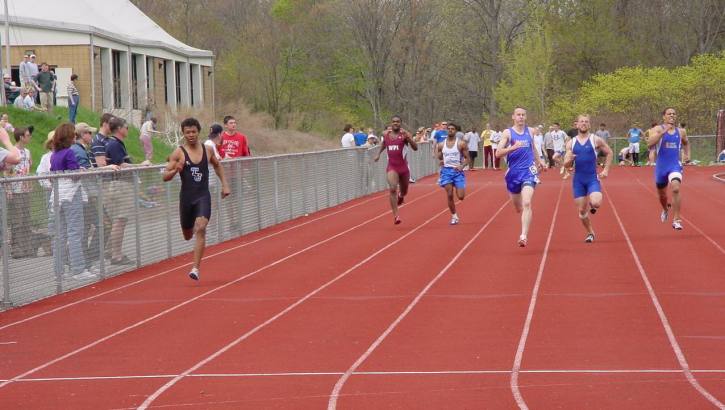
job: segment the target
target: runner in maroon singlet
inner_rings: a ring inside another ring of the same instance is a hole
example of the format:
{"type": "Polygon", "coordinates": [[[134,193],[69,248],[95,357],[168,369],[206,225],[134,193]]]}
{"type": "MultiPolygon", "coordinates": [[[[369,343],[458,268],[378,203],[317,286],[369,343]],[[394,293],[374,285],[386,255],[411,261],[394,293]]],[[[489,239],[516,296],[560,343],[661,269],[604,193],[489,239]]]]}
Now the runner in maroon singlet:
{"type": "Polygon", "coordinates": [[[373,161],[378,161],[383,151],[387,151],[388,158],[387,173],[387,179],[389,186],[390,198],[390,202],[394,218],[394,223],[398,225],[401,221],[398,215],[398,206],[402,204],[407,193],[408,189],[410,174],[407,162],[403,156],[403,149],[406,144],[410,146],[414,151],[419,148],[410,133],[401,128],[401,119],[398,115],[391,118],[391,130],[384,133],[380,150],[373,161]]]}

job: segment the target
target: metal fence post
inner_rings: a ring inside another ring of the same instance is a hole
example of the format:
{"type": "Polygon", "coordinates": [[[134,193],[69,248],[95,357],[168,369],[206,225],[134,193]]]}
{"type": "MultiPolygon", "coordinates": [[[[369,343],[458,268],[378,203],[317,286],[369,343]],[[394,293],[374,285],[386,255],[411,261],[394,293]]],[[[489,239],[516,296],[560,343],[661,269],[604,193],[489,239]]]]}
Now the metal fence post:
{"type": "MultiPolygon", "coordinates": [[[[53,200],[52,210],[53,209],[54,228],[55,233],[54,250],[54,265],[56,276],[56,293],[62,293],[62,278],[64,273],[65,245],[65,241],[60,241],[60,231],[64,228],[61,224],[61,220],[59,200],[59,178],[53,178],[51,182],[52,186],[53,200]]],[[[67,240],[66,234],[64,233],[63,237],[67,240]]]]}
{"type": "Polygon", "coordinates": [[[276,158],[273,162],[273,166],[274,188],[274,197],[275,219],[275,224],[279,224],[279,187],[278,166],[278,162],[276,158]]]}
{"type": "Polygon", "coordinates": [[[166,220],[167,254],[167,258],[171,258],[173,256],[172,251],[171,216],[171,196],[170,183],[168,182],[164,184],[166,202],[165,212],[166,220]]]}
{"type": "Polygon", "coordinates": [[[141,267],[141,238],[140,236],[141,232],[139,220],[139,191],[140,193],[139,184],[140,173],[136,170],[132,171],[134,200],[133,207],[134,211],[135,231],[136,260],[136,267],[137,269],[141,267]]]}
{"type": "Polygon", "coordinates": [[[217,235],[217,243],[223,242],[223,230],[222,232],[223,226],[222,222],[223,208],[222,210],[223,204],[222,191],[223,187],[221,184],[221,180],[219,180],[218,175],[215,174],[217,187],[216,191],[217,201],[216,213],[217,235]]]}
{"type": "Polygon", "coordinates": [[[99,273],[102,279],[106,277],[105,260],[105,225],[104,202],[103,178],[101,174],[95,176],[97,189],[97,201],[96,205],[97,211],[96,229],[98,232],[98,241],[99,273]]]}
{"type": "Polygon", "coordinates": [[[293,157],[287,157],[289,164],[287,168],[288,172],[287,171],[288,189],[288,193],[289,213],[288,220],[292,219],[294,214],[293,201],[293,182],[292,184],[293,176],[293,167],[291,162],[293,157]]]}
{"type": "MultiPolygon", "coordinates": [[[[244,171],[243,162],[240,160],[236,160],[235,162],[231,163],[230,167],[234,170],[239,172],[235,172],[237,183],[237,187],[239,210],[239,223],[238,232],[234,235],[230,235],[230,238],[243,235],[244,229],[244,171]]],[[[229,225],[232,226],[234,221],[229,221],[229,225]]],[[[229,212],[228,215],[233,215],[233,212],[229,212]]]]}
{"type": "Polygon", "coordinates": [[[255,178],[256,182],[257,209],[258,223],[258,230],[261,230],[263,225],[262,216],[261,202],[260,181],[260,160],[255,158],[255,170],[256,174],[255,178]]]}
{"type": "Polygon", "coordinates": [[[9,307],[12,303],[10,289],[10,274],[9,261],[10,253],[8,250],[9,242],[7,239],[8,225],[7,204],[5,188],[5,184],[0,184],[0,230],[1,228],[0,237],[2,240],[1,249],[1,253],[3,264],[3,273],[2,277],[3,293],[2,304],[9,307]]]}

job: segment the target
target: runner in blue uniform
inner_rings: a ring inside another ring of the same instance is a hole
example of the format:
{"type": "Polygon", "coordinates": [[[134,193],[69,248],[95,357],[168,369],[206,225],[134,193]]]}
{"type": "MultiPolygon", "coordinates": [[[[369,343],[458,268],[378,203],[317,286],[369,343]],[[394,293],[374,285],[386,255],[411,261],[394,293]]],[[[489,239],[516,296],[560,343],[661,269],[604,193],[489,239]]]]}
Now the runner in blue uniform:
{"type": "Polygon", "coordinates": [[[655,170],[655,181],[658,191],[660,203],[663,209],[660,216],[661,222],[667,222],[670,206],[673,212],[672,228],[676,230],[682,230],[683,228],[680,214],[681,202],[680,188],[683,177],[683,168],[680,159],[680,151],[684,149],[683,160],[688,163],[690,156],[690,148],[685,129],[677,127],[677,114],[674,108],[668,107],[663,112],[663,124],[650,129],[648,143],[649,147],[655,147],[657,156],[655,170]],[[667,190],[669,185],[672,193],[672,204],[670,205],[667,190]]]}
{"type": "Polygon", "coordinates": [[[500,142],[495,154],[497,158],[507,157],[508,170],[505,175],[506,186],[511,196],[512,202],[517,213],[521,213],[521,233],[517,244],[524,248],[527,244],[527,237],[532,217],[531,205],[534,193],[534,189],[538,181],[538,170],[546,168],[546,164],[535,154],[535,145],[532,140],[533,130],[526,126],[526,109],[517,106],[512,115],[514,126],[503,131],[500,142]]]}
{"type": "Polygon", "coordinates": [[[230,191],[225,178],[222,166],[210,148],[199,142],[198,136],[201,129],[200,123],[195,118],[188,118],[181,122],[181,129],[185,141],[184,145],[177,148],[171,155],[163,176],[163,181],[168,182],[178,173],[181,180],[181,185],[179,203],[179,209],[182,232],[185,240],[189,240],[196,234],[193,267],[188,276],[194,280],[199,280],[200,276],[199,269],[205,246],[206,227],[211,216],[211,197],[208,185],[209,181],[209,163],[213,166],[216,173],[222,184],[221,198],[227,197],[230,191]]]}
{"type": "Polygon", "coordinates": [[[574,175],[572,182],[573,193],[581,221],[587,233],[585,242],[590,243],[594,241],[594,233],[589,215],[596,213],[602,202],[602,196],[600,178],[607,178],[613,157],[613,153],[605,141],[601,138],[590,132],[590,116],[583,114],[578,116],[577,123],[578,135],[566,143],[566,152],[564,160],[564,168],[571,169],[573,165],[574,175]],[[606,156],[604,169],[597,175],[597,154],[599,150],[606,156]]]}

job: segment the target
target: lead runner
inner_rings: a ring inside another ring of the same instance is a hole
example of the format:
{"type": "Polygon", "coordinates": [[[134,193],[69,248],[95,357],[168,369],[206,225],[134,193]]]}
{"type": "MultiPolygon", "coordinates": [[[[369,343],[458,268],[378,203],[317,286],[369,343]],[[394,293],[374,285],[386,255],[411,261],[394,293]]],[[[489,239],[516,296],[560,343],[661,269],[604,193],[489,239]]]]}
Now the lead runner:
{"type": "Polygon", "coordinates": [[[211,195],[208,188],[209,178],[209,163],[213,166],[216,173],[222,184],[221,198],[227,197],[230,193],[221,164],[209,147],[199,142],[200,123],[194,118],[188,118],[181,122],[181,128],[185,141],[183,146],[179,146],[171,155],[163,176],[165,182],[170,181],[178,172],[181,180],[181,186],[179,202],[180,219],[183,236],[187,241],[196,236],[193,267],[188,276],[195,281],[200,279],[199,269],[205,246],[206,229],[211,215],[211,195]]]}
{"type": "Polygon", "coordinates": [[[383,151],[387,151],[388,158],[387,173],[387,181],[389,185],[390,203],[394,218],[394,224],[400,224],[401,220],[398,214],[398,206],[402,204],[407,193],[410,178],[410,174],[407,162],[403,156],[403,148],[408,144],[414,151],[418,149],[417,143],[414,141],[409,132],[401,128],[401,119],[398,115],[391,117],[391,130],[384,133],[382,143],[379,151],[373,160],[377,163],[383,151]]]}

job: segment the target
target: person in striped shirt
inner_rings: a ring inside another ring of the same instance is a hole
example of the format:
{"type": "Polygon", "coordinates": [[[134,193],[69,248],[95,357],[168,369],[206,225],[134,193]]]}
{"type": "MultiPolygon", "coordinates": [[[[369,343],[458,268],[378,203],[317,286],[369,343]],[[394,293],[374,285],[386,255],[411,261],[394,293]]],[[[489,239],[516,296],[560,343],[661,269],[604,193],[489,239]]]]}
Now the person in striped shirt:
{"type": "Polygon", "coordinates": [[[78,78],[78,74],[72,74],[69,81],[67,88],[68,101],[69,113],[69,121],[74,124],[76,123],[76,119],[78,107],[80,100],[80,95],[75,83],[78,78]]]}

